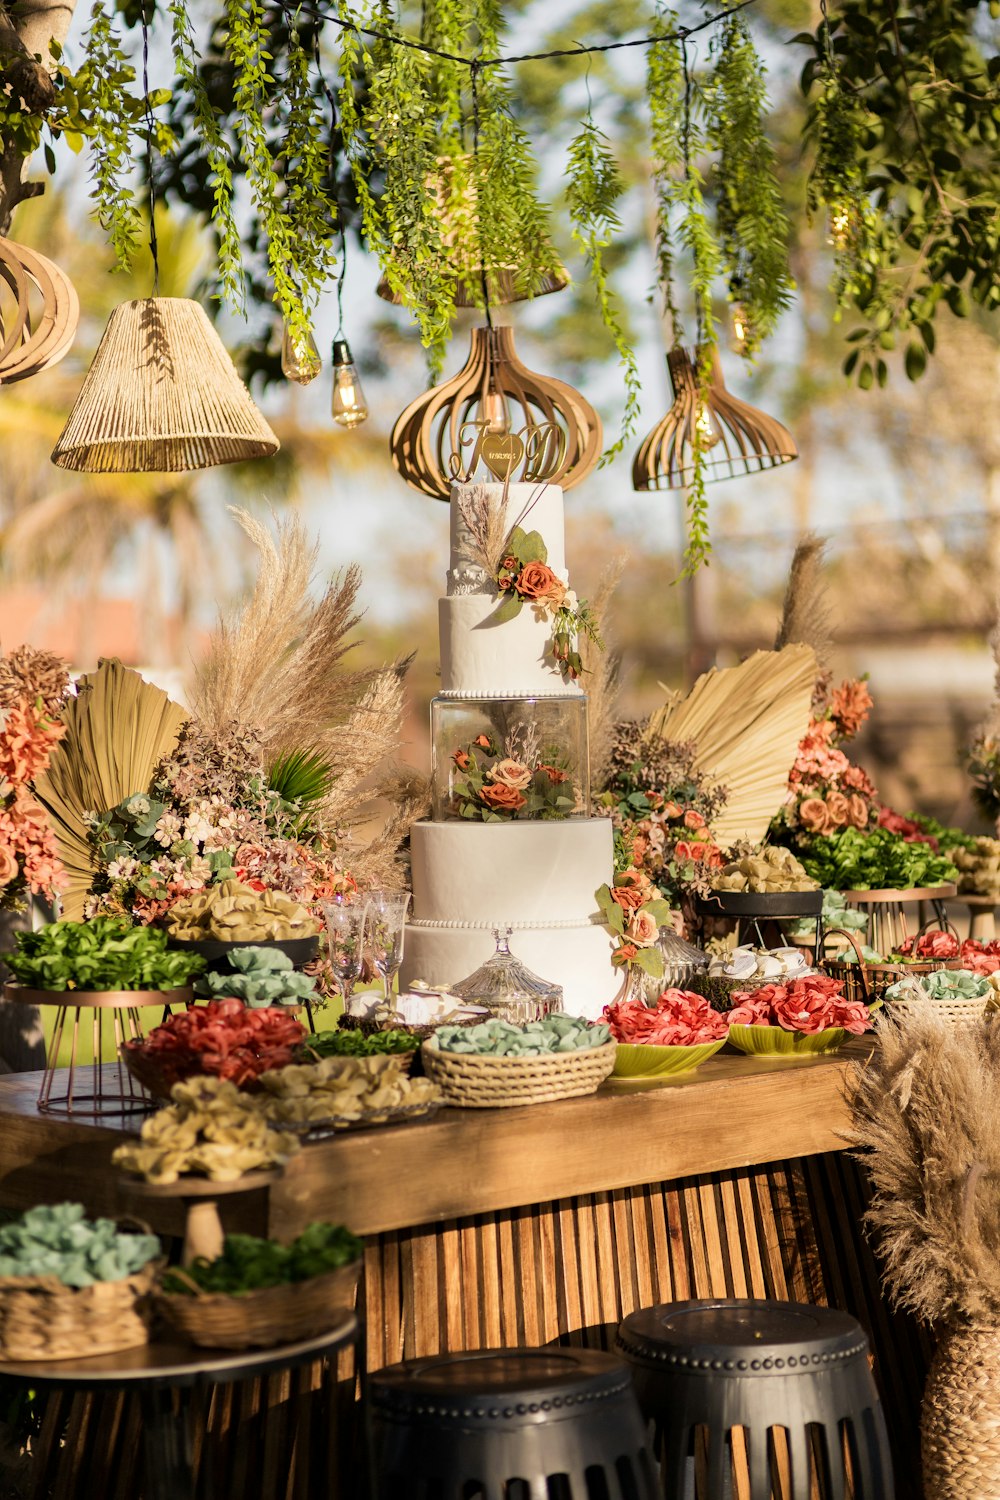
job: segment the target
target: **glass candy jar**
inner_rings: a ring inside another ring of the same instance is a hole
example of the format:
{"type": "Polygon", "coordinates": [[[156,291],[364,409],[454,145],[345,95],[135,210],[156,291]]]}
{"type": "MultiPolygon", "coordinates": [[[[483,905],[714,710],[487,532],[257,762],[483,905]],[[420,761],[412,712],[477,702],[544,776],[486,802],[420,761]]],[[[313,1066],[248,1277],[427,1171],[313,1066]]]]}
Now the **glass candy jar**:
{"type": "Polygon", "coordinates": [[[662,978],[656,979],[645,975],[644,991],[646,1002],[652,1005],[667,988],[689,989],[696,976],[707,971],[710,961],[708,954],[681,937],[672,927],[664,926],[659,929],[657,944],[664,961],[664,972],[662,978]]]}
{"type": "Polygon", "coordinates": [[[452,987],[452,993],[471,1003],[483,1004],[493,1017],[517,1024],[538,1020],[562,1009],[563,993],[561,986],[549,982],[534,973],[510,951],[508,940],[513,929],[508,928],[505,932],[495,929],[493,934],[496,945],[495,954],[470,976],[452,987]]]}

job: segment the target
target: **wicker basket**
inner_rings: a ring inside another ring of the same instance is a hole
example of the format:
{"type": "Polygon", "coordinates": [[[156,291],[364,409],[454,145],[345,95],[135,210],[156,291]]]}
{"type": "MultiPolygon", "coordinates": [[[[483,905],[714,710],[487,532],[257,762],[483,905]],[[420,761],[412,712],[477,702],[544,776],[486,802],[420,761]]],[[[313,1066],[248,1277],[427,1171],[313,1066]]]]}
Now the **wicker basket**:
{"type": "MultiPolygon", "coordinates": [[[[271,1347],[333,1330],[353,1306],[361,1265],[360,1259],[347,1265],[305,1280],[231,1295],[205,1292],[191,1280],[193,1295],[159,1291],[155,1297],[156,1310],[172,1328],[200,1347],[237,1349],[271,1347]]],[[[173,1267],[170,1275],[185,1277],[185,1273],[173,1267]]]]}
{"type": "Polygon", "coordinates": [[[984,1018],[990,996],[988,994],[978,997],[954,997],[947,999],[933,999],[929,997],[924,1001],[900,999],[891,1000],[886,1013],[897,1019],[904,1019],[914,1012],[930,1007],[934,1015],[954,1025],[969,1025],[984,1018]]]}
{"type": "Polygon", "coordinates": [[[156,1260],[122,1280],[102,1282],[83,1288],[69,1288],[52,1276],[0,1277],[0,1369],[4,1360],[33,1361],[67,1359],[111,1353],[148,1343],[152,1308],[151,1292],[164,1261],[156,1260]]]}
{"type": "Polygon", "coordinates": [[[923,1397],[921,1429],[924,1492],[928,1500],[981,1500],[1000,1494],[1000,1389],[995,1374],[1000,1354],[1000,1327],[994,1324],[954,1325],[941,1332],[929,1372],[923,1397]]]}
{"type": "Polygon", "coordinates": [[[887,989],[906,976],[918,977],[940,969],[961,967],[959,960],[923,960],[918,962],[870,963],[863,959],[861,947],[855,934],[845,929],[826,929],[825,936],[838,935],[846,937],[855,950],[857,961],[852,963],[842,959],[824,959],[821,966],[827,974],[843,983],[845,996],[849,1001],[860,1002],[870,1007],[884,1000],[887,989]]]}
{"type": "Polygon", "coordinates": [[[611,1041],[601,1046],[562,1053],[548,1053],[535,1056],[499,1056],[444,1052],[430,1042],[424,1042],[421,1051],[426,1075],[443,1089],[447,1103],[457,1107],[490,1108],[535,1104],[591,1093],[610,1075],[614,1065],[616,1043],[611,1041]]]}

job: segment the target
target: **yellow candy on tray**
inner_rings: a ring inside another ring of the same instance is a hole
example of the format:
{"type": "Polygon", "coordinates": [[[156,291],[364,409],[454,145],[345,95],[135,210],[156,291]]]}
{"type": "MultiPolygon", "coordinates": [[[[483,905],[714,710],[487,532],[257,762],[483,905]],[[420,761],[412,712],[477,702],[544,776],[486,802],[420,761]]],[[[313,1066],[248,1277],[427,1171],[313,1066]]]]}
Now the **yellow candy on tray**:
{"type": "Polygon", "coordinates": [[[183,898],[172,907],[165,919],[170,934],[175,940],[187,942],[208,940],[244,942],[250,944],[267,941],[284,941],[313,936],[317,933],[317,923],[307,908],[283,893],[271,890],[259,892],[233,878],[183,898]]]}
{"type": "Polygon", "coordinates": [[[249,1172],[281,1165],[300,1147],[296,1136],[272,1129],[251,1095],[243,1093],[228,1081],[203,1077],[173,1086],[172,1103],[147,1119],[142,1125],[139,1139],[119,1146],[112,1155],[114,1164],[155,1184],[172,1184],[185,1175],[201,1175],[218,1182],[234,1181],[249,1172]]]}

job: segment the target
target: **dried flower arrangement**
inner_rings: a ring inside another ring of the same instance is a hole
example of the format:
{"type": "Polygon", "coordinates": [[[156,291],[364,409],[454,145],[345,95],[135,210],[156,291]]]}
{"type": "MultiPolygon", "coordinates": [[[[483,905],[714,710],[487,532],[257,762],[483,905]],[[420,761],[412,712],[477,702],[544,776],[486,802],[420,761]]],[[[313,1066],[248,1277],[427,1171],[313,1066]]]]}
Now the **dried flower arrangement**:
{"type": "Polygon", "coordinates": [[[45,771],[55,747],[66,732],[61,719],[70,687],[66,664],[50,653],[23,646],[0,657],[0,909],[22,910],[29,894],[53,899],[67,880],[56,841],[45,810],[32,791],[33,778],[45,771]]]}

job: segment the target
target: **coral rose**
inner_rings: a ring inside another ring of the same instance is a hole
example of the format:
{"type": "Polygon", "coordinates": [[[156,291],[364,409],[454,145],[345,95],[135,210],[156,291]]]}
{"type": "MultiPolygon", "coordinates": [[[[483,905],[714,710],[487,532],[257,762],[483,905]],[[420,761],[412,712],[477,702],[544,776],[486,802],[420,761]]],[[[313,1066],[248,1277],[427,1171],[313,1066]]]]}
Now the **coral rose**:
{"type": "Polygon", "coordinates": [[[860,830],[867,828],[870,817],[869,805],[865,799],[860,793],[854,792],[848,797],[849,811],[849,821],[852,826],[860,830]]]}
{"type": "Polygon", "coordinates": [[[686,841],[680,840],[674,845],[674,859],[682,861],[691,860],[696,857],[693,851],[697,846],[686,841]]]}
{"type": "Polygon", "coordinates": [[[496,783],[482,787],[479,793],[480,800],[493,810],[500,811],[516,812],[526,805],[526,799],[520,791],[503,783],[496,783]]]}
{"type": "Polygon", "coordinates": [[[511,757],[507,757],[496,762],[488,774],[493,781],[516,790],[523,790],[530,784],[532,773],[529,767],[511,757]]]}
{"type": "Polygon", "coordinates": [[[700,830],[706,828],[706,819],[698,812],[694,809],[688,809],[684,814],[684,824],[687,829],[692,830],[700,830]]]}
{"type": "Polygon", "coordinates": [[[830,716],[843,738],[852,738],[867,718],[873,702],[865,682],[861,680],[845,680],[832,694],[830,700],[830,716]]]}
{"type": "Polygon", "coordinates": [[[830,825],[830,818],[826,802],[822,799],[817,797],[804,798],[797,811],[800,824],[808,831],[815,834],[821,834],[827,831],[830,825]]]}
{"type": "Polygon", "coordinates": [[[648,897],[642,890],[632,887],[615,886],[611,890],[612,899],[625,911],[636,911],[646,903],[648,897]]]}
{"type": "Polygon", "coordinates": [[[469,765],[469,756],[464,750],[458,749],[453,753],[452,758],[453,762],[459,770],[465,770],[469,765]]]}
{"type": "Polygon", "coordinates": [[[550,567],[545,563],[534,561],[524,565],[515,581],[515,589],[523,598],[531,600],[551,600],[560,602],[565,596],[565,586],[550,567]]]}
{"type": "Polygon", "coordinates": [[[561,784],[566,782],[568,778],[568,773],[560,768],[547,764],[542,763],[537,768],[538,772],[543,773],[547,775],[551,783],[556,784],[561,784]]]}
{"type": "Polygon", "coordinates": [[[656,942],[658,935],[658,924],[654,916],[648,911],[642,909],[633,912],[627,924],[627,935],[631,942],[640,948],[652,947],[656,942]]]}
{"type": "Polygon", "coordinates": [[[489,736],[481,733],[474,739],[473,744],[478,747],[489,750],[491,743],[489,736]]]}
{"type": "Polygon", "coordinates": [[[831,825],[835,828],[845,827],[850,818],[850,807],[848,798],[838,791],[830,791],[825,799],[831,825]]]}
{"type": "Polygon", "coordinates": [[[660,810],[665,818],[672,820],[681,817],[683,810],[679,804],[673,801],[668,800],[664,801],[660,810]]]}
{"type": "Polygon", "coordinates": [[[641,869],[631,866],[615,877],[615,887],[634,888],[642,893],[643,902],[653,899],[656,893],[648,876],[641,869]]]}
{"type": "Polygon", "coordinates": [[[9,885],[18,875],[18,863],[13,851],[8,844],[0,845],[0,888],[9,885]]]}
{"type": "Polygon", "coordinates": [[[619,966],[623,966],[633,961],[637,955],[638,949],[633,943],[622,943],[614,952],[612,956],[612,963],[619,966]]]}

